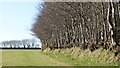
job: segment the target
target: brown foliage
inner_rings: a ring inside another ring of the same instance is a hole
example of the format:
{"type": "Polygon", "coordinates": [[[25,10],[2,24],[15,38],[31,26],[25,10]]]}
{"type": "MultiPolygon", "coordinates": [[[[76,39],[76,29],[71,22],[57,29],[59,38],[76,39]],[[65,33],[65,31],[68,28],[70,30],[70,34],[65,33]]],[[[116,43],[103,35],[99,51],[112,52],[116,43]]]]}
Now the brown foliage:
{"type": "Polygon", "coordinates": [[[118,22],[119,12],[118,14],[119,8],[118,10],[119,3],[115,2],[45,2],[44,7],[43,5],[44,9],[40,12],[42,13],[38,14],[35,24],[33,26],[32,30],[36,35],[37,37],[41,39],[42,43],[45,44],[47,43],[50,48],[62,48],[73,47],[81,45],[79,46],[85,48],[86,48],[87,44],[86,45],[87,41],[86,40],[89,40],[88,42],[88,48],[92,50],[94,50],[96,46],[95,45],[100,42],[103,43],[103,48],[104,46],[107,50],[109,46],[108,43],[107,45],[108,39],[113,39],[115,43],[116,43],[120,42],[120,41],[117,40],[117,35],[120,34],[118,30],[114,29],[117,28],[118,28],[120,23],[118,22]],[[88,39],[92,39],[91,41],[88,39]],[[100,41],[101,39],[102,41],[102,42],[100,41]],[[67,44],[66,42],[67,40],[67,44]],[[82,42],[82,46],[81,44],[82,42]],[[80,41],[80,44],[79,43],[80,41]],[[52,44],[52,47],[51,46],[52,44]]]}

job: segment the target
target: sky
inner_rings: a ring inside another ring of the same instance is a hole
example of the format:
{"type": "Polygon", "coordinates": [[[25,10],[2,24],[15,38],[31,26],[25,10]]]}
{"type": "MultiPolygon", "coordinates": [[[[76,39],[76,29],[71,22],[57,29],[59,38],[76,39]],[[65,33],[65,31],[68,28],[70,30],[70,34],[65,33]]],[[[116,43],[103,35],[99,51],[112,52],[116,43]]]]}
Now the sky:
{"type": "Polygon", "coordinates": [[[31,35],[32,32],[30,30],[32,27],[33,22],[34,24],[35,18],[35,17],[37,13],[38,12],[36,8],[38,4],[38,2],[8,2],[4,1],[6,2],[0,2],[0,42],[2,41],[13,40],[17,40],[28,39],[33,38],[35,37],[31,35]]]}

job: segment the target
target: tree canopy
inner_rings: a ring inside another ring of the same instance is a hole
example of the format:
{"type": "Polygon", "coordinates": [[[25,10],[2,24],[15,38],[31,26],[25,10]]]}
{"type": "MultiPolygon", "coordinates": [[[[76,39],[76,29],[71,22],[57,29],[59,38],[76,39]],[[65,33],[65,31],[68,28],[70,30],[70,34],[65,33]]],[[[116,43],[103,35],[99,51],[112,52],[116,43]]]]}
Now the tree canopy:
{"type": "Polygon", "coordinates": [[[102,47],[108,48],[112,45],[119,45],[120,41],[120,22],[119,24],[120,18],[120,7],[119,2],[44,2],[46,3],[42,4],[43,8],[37,16],[36,21],[33,25],[32,30],[35,34],[37,37],[41,39],[42,44],[51,47],[58,48],[69,47],[73,47],[80,46],[85,47],[88,42],[88,41],[92,40],[95,44],[95,45],[100,44],[102,44],[98,46],[104,46],[102,47]]]}

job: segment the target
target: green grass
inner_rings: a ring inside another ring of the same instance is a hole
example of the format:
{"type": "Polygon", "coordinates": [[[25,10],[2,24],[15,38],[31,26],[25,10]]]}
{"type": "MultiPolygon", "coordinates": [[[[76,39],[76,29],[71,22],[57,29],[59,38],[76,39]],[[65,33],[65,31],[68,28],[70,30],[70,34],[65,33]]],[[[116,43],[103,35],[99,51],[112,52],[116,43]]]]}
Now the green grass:
{"type": "MultiPolygon", "coordinates": [[[[99,62],[101,61],[97,62],[93,60],[90,60],[90,57],[88,56],[87,55],[82,58],[73,57],[74,53],[73,52],[72,56],[68,53],[69,54],[65,54],[68,52],[66,50],[62,50],[66,52],[66,53],[64,53],[60,52],[60,53],[53,51],[54,52],[50,51],[48,52],[47,50],[46,52],[39,50],[3,50],[2,53],[2,66],[117,66],[117,63],[113,63],[99,62]]],[[[69,48],[68,51],[69,52],[69,48]]]]}
{"type": "Polygon", "coordinates": [[[118,65],[117,61],[115,64],[113,61],[113,63],[99,62],[101,61],[98,62],[94,60],[90,60],[90,57],[86,55],[86,56],[83,57],[85,58],[76,58],[68,54],[63,53],[65,54],[61,53],[55,52],[40,52],[43,54],[48,55],[52,58],[55,58],[62,62],[64,62],[71,65],[76,66],[117,66],[118,65]]]}
{"type": "Polygon", "coordinates": [[[2,50],[0,48],[0,68],[1,68],[2,64],[2,50]]]}
{"type": "Polygon", "coordinates": [[[3,50],[2,53],[2,66],[62,66],[69,65],[63,62],[61,62],[57,60],[46,55],[40,53],[40,50],[3,50]]]}

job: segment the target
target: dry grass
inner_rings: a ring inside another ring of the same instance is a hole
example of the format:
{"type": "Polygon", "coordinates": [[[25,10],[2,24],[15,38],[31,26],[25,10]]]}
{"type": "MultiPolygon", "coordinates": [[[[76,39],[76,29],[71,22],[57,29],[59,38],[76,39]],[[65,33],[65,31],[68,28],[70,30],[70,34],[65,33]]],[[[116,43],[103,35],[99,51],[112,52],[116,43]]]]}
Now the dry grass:
{"type": "Polygon", "coordinates": [[[63,54],[68,57],[71,56],[72,56],[74,60],[75,58],[83,60],[84,59],[87,61],[91,61],[99,63],[102,63],[100,64],[105,63],[106,65],[110,65],[108,64],[113,65],[118,65],[118,63],[117,63],[119,58],[120,58],[118,54],[118,56],[114,56],[114,53],[109,51],[110,50],[104,50],[101,48],[98,49],[92,52],[88,49],[86,50],[80,50],[80,48],[68,48],[70,49],[66,48],[68,49],[56,49],[50,53],[59,54],[63,54]]]}

